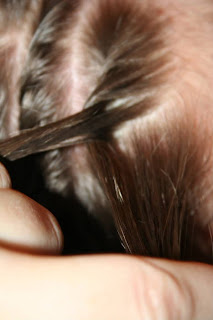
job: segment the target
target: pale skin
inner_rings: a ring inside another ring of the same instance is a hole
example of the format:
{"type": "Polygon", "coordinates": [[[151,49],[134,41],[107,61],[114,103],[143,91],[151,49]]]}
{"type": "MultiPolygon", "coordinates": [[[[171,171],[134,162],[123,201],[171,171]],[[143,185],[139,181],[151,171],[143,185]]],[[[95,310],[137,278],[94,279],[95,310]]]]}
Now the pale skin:
{"type": "Polygon", "coordinates": [[[48,211],[24,195],[12,190],[9,175],[1,165],[0,216],[0,264],[1,268],[0,277],[1,288],[0,299],[0,318],[5,320],[14,319],[18,320],[49,319],[101,320],[159,319],[198,320],[213,319],[213,311],[212,296],[213,290],[213,266],[197,263],[183,263],[165,260],[117,255],[111,255],[64,257],[58,255],[63,246],[63,235],[57,222],[48,211]],[[15,207],[11,212],[11,202],[15,207]],[[51,255],[43,255],[47,252],[51,255]]]}

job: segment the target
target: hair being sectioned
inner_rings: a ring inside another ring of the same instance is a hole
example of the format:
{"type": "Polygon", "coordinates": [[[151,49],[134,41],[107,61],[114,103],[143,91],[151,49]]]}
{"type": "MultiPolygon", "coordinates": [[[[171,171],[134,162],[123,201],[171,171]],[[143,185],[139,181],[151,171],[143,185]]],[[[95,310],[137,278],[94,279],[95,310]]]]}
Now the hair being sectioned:
{"type": "Polygon", "coordinates": [[[123,245],[128,253],[176,259],[193,259],[199,257],[200,247],[199,236],[203,231],[199,224],[198,213],[205,198],[205,190],[210,188],[206,177],[211,167],[210,163],[211,152],[205,142],[206,132],[200,134],[198,120],[191,116],[186,106],[179,108],[179,100],[172,94],[173,78],[175,67],[170,28],[173,19],[163,14],[159,6],[150,5],[149,1],[111,0],[83,0],[79,1],[55,1],[56,5],[47,13],[35,32],[29,47],[27,62],[23,69],[21,80],[21,102],[20,130],[43,126],[45,138],[45,125],[55,122],[55,128],[60,127],[51,143],[57,145],[58,149],[45,153],[43,162],[48,188],[68,196],[71,192],[76,193],[84,205],[102,221],[101,215],[112,217],[123,245]],[[76,131],[78,145],[71,148],[60,149],[60,143],[69,138],[69,130],[73,125],[73,119],[78,119],[79,123],[83,123],[83,131],[76,131]]]}

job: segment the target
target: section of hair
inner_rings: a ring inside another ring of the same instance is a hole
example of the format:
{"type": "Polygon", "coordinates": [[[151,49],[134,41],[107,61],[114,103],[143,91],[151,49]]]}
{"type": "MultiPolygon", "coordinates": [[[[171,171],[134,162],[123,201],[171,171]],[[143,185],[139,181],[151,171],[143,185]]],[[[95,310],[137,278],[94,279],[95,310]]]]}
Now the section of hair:
{"type": "MultiPolygon", "coordinates": [[[[91,166],[98,177],[111,206],[116,226],[124,246],[129,253],[139,254],[176,259],[189,259],[205,257],[211,258],[211,242],[207,224],[201,226],[200,220],[205,217],[206,212],[201,212],[202,201],[208,201],[205,191],[210,189],[206,178],[210,176],[212,182],[212,170],[211,166],[212,150],[206,147],[206,139],[210,137],[200,132],[191,117],[186,116],[185,120],[180,115],[179,119],[170,115],[166,120],[162,127],[152,125],[145,132],[136,127],[128,142],[130,151],[122,151],[116,140],[91,144],[90,148],[92,159],[91,166]],[[206,233],[204,253],[198,243],[205,239],[200,237],[201,232],[206,233]]],[[[212,187],[208,196],[212,197],[212,187]]]]}

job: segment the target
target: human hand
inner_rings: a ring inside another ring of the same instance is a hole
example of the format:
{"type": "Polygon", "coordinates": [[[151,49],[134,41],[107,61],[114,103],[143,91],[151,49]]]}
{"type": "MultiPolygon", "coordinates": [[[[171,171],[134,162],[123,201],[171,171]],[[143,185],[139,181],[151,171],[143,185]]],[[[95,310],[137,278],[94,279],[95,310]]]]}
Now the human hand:
{"type": "Polygon", "coordinates": [[[76,320],[118,320],[141,319],[150,320],[154,319],[203,320],[213,318],[212,294],[213,290],[213,267],[208,265],[196,263],[185,263],[140,257],[113,255],[63,257],[57,256],[45,256],[44,253],[58,254],[62,248],[63,238],[59,225],[48,211],[27,197],[10,189],[10,180],[6,171],[0,166],[0,184],[2,188],[0,194],[0,281],[1,285],[0,298],[0,319],[8,320],[12,319],[21,320],[47,319],[76,320]]]}

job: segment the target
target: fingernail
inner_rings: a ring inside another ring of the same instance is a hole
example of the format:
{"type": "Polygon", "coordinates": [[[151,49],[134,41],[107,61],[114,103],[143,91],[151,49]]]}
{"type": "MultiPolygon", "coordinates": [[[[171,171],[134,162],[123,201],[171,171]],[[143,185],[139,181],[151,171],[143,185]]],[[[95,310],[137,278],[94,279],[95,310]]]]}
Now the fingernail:
{"type": "Polygon", "coordinates": [[[57,240],[58,249],[58,253],[61,253],[63,248],[64,243],[64,239],[63,234],[60,227],[58,222],[55,217],[51,214],[50,213],[49,218],[50,219],[55,235],[55,236],[57,240]]]}

